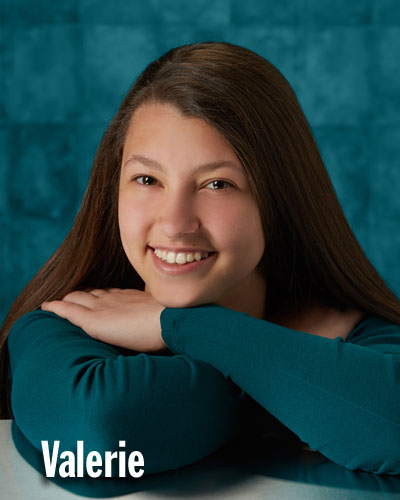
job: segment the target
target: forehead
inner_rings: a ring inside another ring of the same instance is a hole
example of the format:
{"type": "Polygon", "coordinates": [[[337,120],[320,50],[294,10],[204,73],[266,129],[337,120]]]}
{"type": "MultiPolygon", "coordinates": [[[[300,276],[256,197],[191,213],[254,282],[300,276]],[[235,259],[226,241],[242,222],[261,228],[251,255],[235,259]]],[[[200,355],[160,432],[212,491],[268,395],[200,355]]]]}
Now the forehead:
{"type": "MultiPolygon", "coordinates": [[[[150,149],[154,153],[171,149],[187,151],[191,154],[201,155],[206,162],[208,156],[222,155],[225,157],[218,159],[234,160],[238,161],[238,157],[230,144],[216,128],[200,118],[184,116],[179,109],[172,105],[151,102],[140,105],[132,116],[125,140],[124,149],[125,154],[134,150],[150,149]]],[[[144,155],[146,151],[141,151],[144,155]]]]}

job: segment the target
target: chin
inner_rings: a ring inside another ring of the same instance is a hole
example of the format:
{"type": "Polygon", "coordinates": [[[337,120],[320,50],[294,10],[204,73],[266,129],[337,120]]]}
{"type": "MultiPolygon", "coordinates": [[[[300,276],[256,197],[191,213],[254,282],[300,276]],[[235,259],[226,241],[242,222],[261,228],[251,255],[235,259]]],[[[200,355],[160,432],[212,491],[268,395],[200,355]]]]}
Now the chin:
{"type": "Polygon", "coordinates": [[[183,296],[179,296],[182,294],[177,294],[175,295],[170,293],[166,294],[162,294],[152,293],[155,300],[165,307],[172,308],[178,308],[193,307],[211,302],[207,298],[198,296],[188,297],[188,293],[183,296]]]}
{"type": "Polygon", "coordinates": [[[173,299],[169,298],[164,300],[156,299],[162,306],[170,308],[180,308],[193,307],[197,305],[201,305],[198,302],[185,300],[173,299]]]}

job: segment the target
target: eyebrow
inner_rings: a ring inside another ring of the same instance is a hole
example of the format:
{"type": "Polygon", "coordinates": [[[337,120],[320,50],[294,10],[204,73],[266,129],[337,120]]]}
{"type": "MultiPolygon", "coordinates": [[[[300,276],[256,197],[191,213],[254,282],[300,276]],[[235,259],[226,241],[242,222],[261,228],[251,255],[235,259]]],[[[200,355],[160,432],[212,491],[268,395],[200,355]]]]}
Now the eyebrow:
{"type": "MultiPolygon", "coordinates": [[[[230,167],[235,169],[243,173],[242,167],[237,164],[231,161],[227,160],[214,161],[216,162],[207,163],[199,165],[193,169],[192,173],[200,173],[210,171],[222,167],[230,167]]],[[[162,172],[166,172],[164,168],[160,163],[155,160],[142,155],[133,154],[129,158],[125,163],[124,167],[128,166],[128,165],[137,161],[148,167],[150,167],[162,172]]]]}

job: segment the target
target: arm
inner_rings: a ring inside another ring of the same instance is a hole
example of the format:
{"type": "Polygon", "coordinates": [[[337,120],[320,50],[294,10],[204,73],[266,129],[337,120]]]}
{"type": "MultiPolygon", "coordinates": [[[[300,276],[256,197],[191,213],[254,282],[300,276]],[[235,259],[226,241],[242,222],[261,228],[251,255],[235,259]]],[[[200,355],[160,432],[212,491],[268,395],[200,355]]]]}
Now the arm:
{"type": "Polygon", "coordinates": [[[165,343],[173,352],[186,354],[194,359],[208,363],[234,382],[311,447],[344,467],[380,473],[400,474],[400,326],[378,317],[370,317],[359,324],[344,343],[342,338],[330,339],[291,329],[216,305],[208,305],[194,308],[176,309],[165,309],[161,315],[162,335],[165,343]]]}
{"type": "Polygon", "coordinates": [[[76,440],[84,440],[85,452],[97,450],[104,456],[104,451],[118,450],[118,440],[126,440],[126,452],[137,450],[144,455],[146,474],[181,467],[205,457],[226,442],[236,430],[236,411],[242,396],[235,386],[208,364],[194,361],[185,355],[163,356],[132,353],[125,357],[113,346],[93,339],[80,328],[50,312],[34,311],[23,316],[13,326],[8,339],[12,385],[12,407],[16,423],[33,446],[41,452],[41,440],[60,440],[60,450],[76,450],[76,440]]]}

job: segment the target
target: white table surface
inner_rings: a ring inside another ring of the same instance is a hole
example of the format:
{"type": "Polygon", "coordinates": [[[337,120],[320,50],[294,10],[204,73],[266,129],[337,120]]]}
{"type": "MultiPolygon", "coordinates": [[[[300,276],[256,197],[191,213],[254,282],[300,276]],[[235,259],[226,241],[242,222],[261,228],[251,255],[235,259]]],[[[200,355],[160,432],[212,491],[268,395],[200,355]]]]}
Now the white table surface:
{"type": "Polygon", "coordinates": [[[58,500],[95,497],[143,500],[152,498],[163,499],[214,499],[245,500],[250,499],[303,500],[363,500],[400,499],[400,476],[380,475],[358,471],[351,471],[334,464],[315,452],[304,451],[296,455],[291,454],[280,456],[270,452],[266,456],[258,455],[251,460],[237,456],[229,452],[218,453],[198,463],[175,472],[158,474],[137,480],[91,479],[80,479],[80,485],[72,478],[63,479],[63,487],[55,484],[35,470],[20,454],[15,445],[11,432],[11,420],[0,420],[0,500],[58,500]]]}

